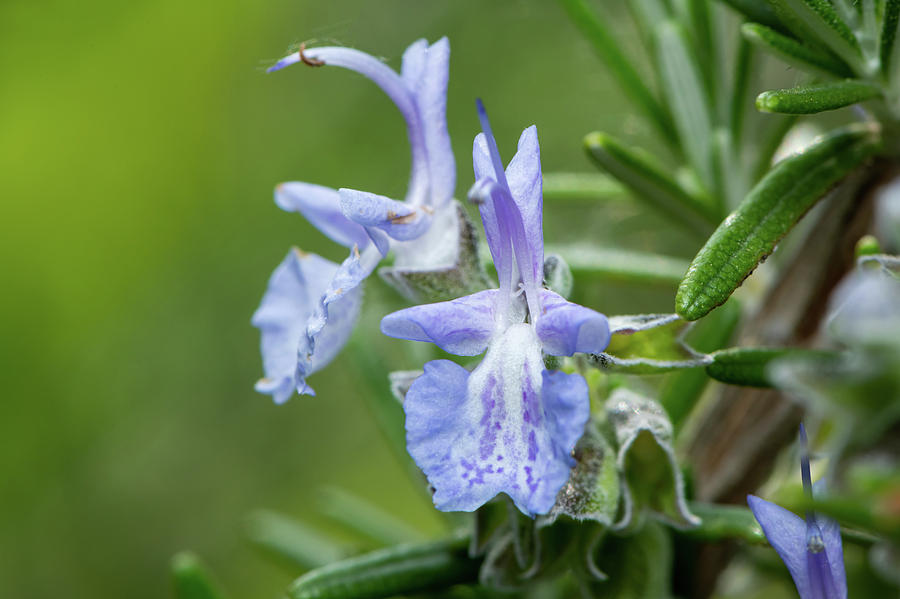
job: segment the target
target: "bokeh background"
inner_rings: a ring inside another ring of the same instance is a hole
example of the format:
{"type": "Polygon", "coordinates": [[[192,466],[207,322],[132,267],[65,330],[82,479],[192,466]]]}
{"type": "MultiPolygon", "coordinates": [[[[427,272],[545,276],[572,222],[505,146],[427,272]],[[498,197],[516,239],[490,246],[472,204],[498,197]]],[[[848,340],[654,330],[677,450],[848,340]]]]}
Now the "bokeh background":
{"type": "MultiPolygon", "coordinates": [[[[403,303],[376,277],[370,280],[364,316],[355,335],[357,358],[347,352],[311,380],[319,396],[293,399],[280,408],[251,388],[261,373],[257,332],[248,324],[271,272],[292,244],[339,261],[344,253],[295,214],[281,213],[272,202],[272,188],[279,181],[302,180],[402,197],[410,168],[405,129],[396,108],[370,81],[342,69],[294,68],[268,76],[263,70],[295,43],[311,39],[350,45],[383,57],[397,69],[403,49],[416,38],[450,37],[452,51],[448,119],[458,166],[458,198],[471,185],[471,142],[478,129],[473,99],[485,98],[503,154],[510,159],[520,130],[537,123],[545,171],[593,171],[580,147],[583,134],[599,128],[655,150],[650,134],[556,3],[545,0],[468,0],[198,1],[74,2],[6,0],[0,5],[0,568],[0,597],[169,597],[168,561],[174,552],[188,547],[204,557],[234,598],[278,596],[293,574],[263,559],[244,539],[245,516],[261,506],[316,523],[321,487],[344,488],[403,518],[426,535],[438,534],[444,525],[403,463],[390,451],[364,398],[387,389],[356,368],[361,352],[378,373],[421,366],[422,350],[377,335],[377,318],[403,303]]],[[[696,248],[624,201],[605,204],[567,203],[547,207],[547,242],[583,237],[605,246],[620,244],[690,257],[696,248]]],[[[605,312],[671,311],[672,289],[579,278],[578,299],[605,312]]],[[[622,39],[633,39],[622,19],[622,39]]],[[[614,18],[620,3],[608,2],[614,18]]]]}

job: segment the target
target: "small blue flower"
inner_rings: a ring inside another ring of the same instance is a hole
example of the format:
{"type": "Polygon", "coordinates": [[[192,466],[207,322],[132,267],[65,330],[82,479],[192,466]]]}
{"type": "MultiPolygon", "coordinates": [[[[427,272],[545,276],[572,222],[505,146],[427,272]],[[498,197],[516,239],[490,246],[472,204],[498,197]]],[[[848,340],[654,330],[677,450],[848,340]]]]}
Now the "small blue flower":
{"type": "Polygon", "coordinates": [[[486,355],[472,373],[448,359],[426,363],[423,375],[413,382],[404,400],[408,450],[435,490],[433,498],[436,508],[446,511],[473,511],[501,492],[509,495],[523,514],[547,514],[575,462],[570,455],[582,433],[590,413],[587,383],[580,375],[545,370],[542,353],[565,357],[576,352],[595,353],[606,348],[611,334],[606,317],[543,288],[542,182],[537,134],[533,126],[522,132],[517,153],[505,171],[482,104],[478,103],[483,133],[476,136],[473,155],[476,181],[469,196],[478,203],[500,286],[446,302],[416,306],[390,314],[382,320],[381,330],[391,337],[431,342],[450,353],[463,356],[486,355]]]}
{"type": "MultiPolygon", "coordinates": [[[[847,585],[843,559],[842,544],[839,527],[835,521],[811,512],[806,513],[805,520],[777,505],[752,495],[748,495],[748,504],[770,544],[777,552],[787,567],[795,583],[801,599],[847,599],[847,585]]],[[[806,432],[802,424],[800,428],[801,468],[804,490],[809,498],[821,491],[823,481],[818,481],[815,486],[811,484],[806,432]]]]}
{"type": "Polygon", "coordinates": [[[370,193],[346,189],[337,190],[304,182],[290,182],[276,186],[275,203],[286,211],[300,213],[332,240],[351,249],[349,256],[340,266],[317,256],[290,253],[269,280],[269,286],[251,322],[261,330],[265,377],[255,386],[258,391],[272,395],[278,404],[288,400],[294,388],[299,394],[314,394],[305,377],[329,364],[350,337],[360,307],[360,285],[389,251],[394,250],[396,265],[426,269],[454,265],[456,245],[447,242],[444,231],[458,231],[457,212],[451,201],[455,185],[455,163],[446,126],[446,96],[449,66],[449,43],[445,37],[431,46],[424,40],[418,40],[406,49],[399,74],[374,57],[354,49],[337,47],[305,48],[280,60],[269,72],[303,61],[313,66],[330,65],[354,70],[372,80],[395,102],[406,122],[412,156],[412,171],[407,194],[403,202],[370,193]]]}

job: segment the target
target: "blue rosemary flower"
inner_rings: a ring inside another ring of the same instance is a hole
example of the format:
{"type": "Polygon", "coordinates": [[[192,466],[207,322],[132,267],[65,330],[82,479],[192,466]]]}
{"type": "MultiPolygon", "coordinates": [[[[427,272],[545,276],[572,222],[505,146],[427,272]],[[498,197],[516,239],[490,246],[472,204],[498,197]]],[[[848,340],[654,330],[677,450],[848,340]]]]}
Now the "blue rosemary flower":
{"type": "Polygon", "coordinates": [[[445,119],[450,44],[445,37],[431,46],[424,40],[416,41],[405,50],[399,74],[374,57],[354,49],[338,47],[303,48],[279,61],[269,72],[300,62],[313,66],[339,66],[358,72],[376,83],[398,107],[406,123],[412,156],[412,171],[406,196],[403,202],[375,194],[347,189],[335,189],[302,182],[283,183],[276,188],[275,201],[285,211],[299,212],[330,239],[351,249],[348,257],[340,266],[317,256],[292,250],[273,274],[252,324],[260,329],[265,377],[256,384],[257,391],[272,395],[277,404],[285,402],[295,390],[301,394],[315,394],[305,378],[327,365],[343,347],[352,332],[361,302],[360,284],[392,249],[398,266],[440,269],[455,264],[458,243],[447,241],[446,231],[456,234],[458,214],[451,201],[455,185],[455,164],[445,119]]]}
{"type": "Polygon", "coordinates": [[[426,363],[423,374],[413,382],[404,399],[408,450],[434,489],[435,507],[445,511],[472,511],[501,492],[508,494],[522,512],[531,515],[549,512],[574,463],[570,455],[589,417],[588,385],[580,375],[546,370],[541,352],[556,356],[569,356],[576,352],[595,353],[604,350],[611,337],[606,317],[543,288],[542,182],[537,134],[534,125],[521,134],[517,153],[505,171],[481,101],[477,104],[483,132],[474,139],[474,166],[476,181],[469,195],[479,206],[500,286],[446,302],[416,306],[390,314],[382,320],[381,330],[391,337],[431,342],[450,353],[463,356],[486,355],[472,372],[447,359],[426,363]]]}
{"type": "MultiPolygon", "coordinates": [[[[791,574],[801,599],[847,599],[847,587],[839,525],[833,520],[808,511],[804,519],[777,505],[752,495],[748,495],[748,504],[770,544],[777,552],[791,574]]],[[[811,482],[806,431],[801,423],[799,438],[801,457],[801,469],[804,490],[808,498],[812,499],[814,491],[819,491],[823,481],[818,481],[814,487],[811,482]]]]}

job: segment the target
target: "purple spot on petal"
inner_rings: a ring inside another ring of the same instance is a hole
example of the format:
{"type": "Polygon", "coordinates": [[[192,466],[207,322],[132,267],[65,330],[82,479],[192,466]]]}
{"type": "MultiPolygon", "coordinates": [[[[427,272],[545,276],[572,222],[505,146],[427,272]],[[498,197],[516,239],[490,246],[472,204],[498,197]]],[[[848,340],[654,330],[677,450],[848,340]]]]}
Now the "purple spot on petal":
{"type": "Polygon", "coordinates": [[[536,435],[534,429],[529,433],[528,440],[528,461],[535,461],[537,454],[537,444],[536,435]]]}
{"type": "Polygon", "coordinates": [[[526,473],[526,483],[533,494],[537,490],[538,482],[533,479],[532,472],[532,468],[527,465],[524,469],[526,473]]]}

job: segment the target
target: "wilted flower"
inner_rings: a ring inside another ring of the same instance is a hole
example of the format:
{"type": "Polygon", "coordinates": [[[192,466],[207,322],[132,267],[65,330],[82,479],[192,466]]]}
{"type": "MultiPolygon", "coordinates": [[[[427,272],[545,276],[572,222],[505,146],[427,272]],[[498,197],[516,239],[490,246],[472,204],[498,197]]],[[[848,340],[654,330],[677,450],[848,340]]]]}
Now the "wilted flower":
{"type": "Polygon", "coordinates": [[[484,133],[476,137],[474,147],[475,184],[469,194],[479,206],[500,286],[446,302],[416,306],[390,314],[382,320],[382,331],[392,337],[433,343],[451,353],[468,357],[486,352],[483,361],[471,372],[447,359],[426,363],[423,374],[411,384],[404,401],[408,450],[435,489],[433,501],[438,509],[472,511],[499,493],[507,493],[524,514],[548,513],[574,464],[571,453],[589,418],[588,385],[580,375],[546,370],[541,353],[565,357],[577,352],[597,353],[607,346],[610,334],[606,317],[543,288],[542,181],[536,128],[532,126],[521,134],[516,155],[505,172],[483,107],[479,101],[479,115],[484,133]]]}
{"type": "Polygon", "coordinates": [[[359,285],[392,248],[396,255],[395,266],[442,269],[454,265],[459,251],[457,210],[451,201],[455,183],[455,165],[445,118],[450,43],[444,38],[430,46],[424,39],[414,42],[405,52],[399,74],[374,57],[354,49],[338,47],[302,48],[271,67],[270,72],[301,61],[312,66],[330,65],[343,67],[360,73],[375,82],[398,106],[406,122],[412,155],[412,172],[405,200],[401,202],[376,194],[346,189],[336,190],[304,182],[283,183],[276,188],[275,201],[281,209],[300,213],[332,240],[351,249],[349,257],[339,266],[318,256],[291,251],[270,279],[268,289],[251,322],[261,330],[265,377],[255,385],[258,391],[272,395],[277,403],[285,402],[293,392],[314,394],[305,377],[327,365],[346,343],[354,325],[361,301],[359,285]]]}
{"type": "MultiPolygon", "coordinates": [[[[777,552],[787,567],[802,599],[847,599],[847,586],[843,558],[842,545],[839,527],[835,521],[812,512],[807,512],[805,520],[783,508],[753,495],[748,495],[748,504],[770,544],[777,552]]],[[[799,438],[801,451],[801,467],[804,491],[810,500],[813,495],[805,429],[801,425],[799,438]]],[[[820,488],[822,480],[815,485],[820,488]]]]}

